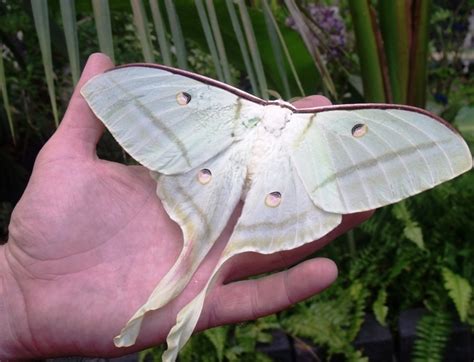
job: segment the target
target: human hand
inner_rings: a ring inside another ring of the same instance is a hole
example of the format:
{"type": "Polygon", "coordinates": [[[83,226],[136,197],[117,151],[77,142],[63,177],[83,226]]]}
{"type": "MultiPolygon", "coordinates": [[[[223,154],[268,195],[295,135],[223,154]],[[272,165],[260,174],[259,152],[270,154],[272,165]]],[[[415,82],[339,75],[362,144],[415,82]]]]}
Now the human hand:
{"type": "MultiPolygon", "coordinates": [[[[73,355],[90,356],[118,356],[163,342],[176,317],[177,312],[201,290],[218,259],[238,217],[239,209],[235,212],[229,224],[189,284],[177,298],[161,309],[147,314],[137,344],[127,348],[115,348],[113,339],[138,307],[142,305],[158,282],[172,266],[182,246],[181,230],[167,215],[155,193],[155,182],[144,167],[124,165],[99,159],[96,154],[96,145],[103,132],[103,126],[95,117],[78,91],[87,80],[113,66],[108,58],[98,53],[90,57],[61,125],[38,155],[30,181],[11,218],[9,242],[0,248],[0,323],[3,329],[0,333],[0,359],[73,355]]],[[[241,280],[251,275],[287,267],[326,244],[337,236],[366,219],[371,213],[347,215],[339,227],[323,238],[294,250],[267,255],[249,254],[238,256],[229,261],[220,274],[220,279],[208,296],[197,329],[204,329],[217,325],[257,318],[278,311],[319,292],[331,284],[337,276],[337,269],[331,260],[320,258],[307,261],[290,269],[256,280],[241,280]]],[[[300,101],[296,106],[314,106],[328,104],[326,99],[316,96],[300,101]]]]}

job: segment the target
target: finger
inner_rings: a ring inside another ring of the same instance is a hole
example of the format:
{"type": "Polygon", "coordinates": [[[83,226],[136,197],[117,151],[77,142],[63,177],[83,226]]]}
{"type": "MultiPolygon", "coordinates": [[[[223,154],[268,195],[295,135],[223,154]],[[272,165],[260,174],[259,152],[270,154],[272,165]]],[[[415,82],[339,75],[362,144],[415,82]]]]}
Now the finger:
{"type": "Polygon", "coordinates": [[[75,148],[76,152],[86,148],[86,152],[95,151],[95,147],[103,132],[104,127],[101,122],[97,119],[80,93],[80,90],[84,84],[94,76],[99,74],[113,67],[113,64],[109,57],[100,53],[95,53],[90,56],[85,66],[80,79],[74,91],[64,117],[58,130],[58,132],[64,140],[67,139],[69,143],[69,148],[75,148]]]}
{"type": "Polygon", "coordinates": [[[333,261],[325,258],[317,258],[302,263],[292,268],[260,279],[235,282],[221,287],[215,291],[216,295],[211,305],[212,309],[208,317],[204,316],[202,322],[212,326],[251,320],[283,310],[322,291],[331,285],[337,277],[337,267],[333,261]]]}
{"type": "Polygon", "coordinates": [[[333,230],[321,238],[291,250],[283,251],[267,255],[255,253],[248,253],[237,255],[231,259],[230,264],[221,271],[222,278],[228,282],[235,280],[240,280],[250,276],[282,269],[291,266],[320,249],[336,238],[373,216],[374,210],[369,211],[344,215],[341,224],[333,230]]]}
{"type": "Polygon", "coordinates": [[[298,100],[292,103],[297,108],[310,108],[317,107],[328,106],[332,104],[330,100],[327,98],[321,95],[313,95],[298,100]]]}
{"type": "Polygon", "coordinates": [[[67,109],[62,125],[76,127],[94,127],[99,123],[90,109],[87,103],[80,93],[80,90],[86,82],[94,76],[99,74],[113,67],[113,64],[109,57],[104,54],[99,53],[95,53],[90,55],[82,73],[81,77],[74,91],[67,109]]]}

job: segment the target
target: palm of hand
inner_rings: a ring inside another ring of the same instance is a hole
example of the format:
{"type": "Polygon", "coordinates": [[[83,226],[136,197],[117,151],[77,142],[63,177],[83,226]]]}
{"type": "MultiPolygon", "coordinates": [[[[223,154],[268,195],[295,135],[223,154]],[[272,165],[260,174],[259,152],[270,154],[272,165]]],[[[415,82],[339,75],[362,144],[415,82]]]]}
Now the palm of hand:
{"type": "MultiPolygon", "coordinates": [[[[170,267],[181,246],[180,230],[166,215],[156,196],[154,183],[146,169],[136,166],[127,166],[95,159],[87,159],[82,155],[63,154],[57,158],[57,138],[53,137],[38,159],[29,186],[12,216],[8,258],[13,271],[21,283],[20,288],[28,292],[24,296],[30,319],[28,323],[39,346],[49,344],[63,334],[82,336],[85,350],[95,343],[99,351],[112,347],[112,338],[128,318],[132,310],[137,308],[157,282],[170,267]],[[89,328],[99,319],[107,320],[108,323],[89,328]],[[59,321],[51,328],[51,320],[59,321]]],[[[169,327],[173,321],[170,314],[163,322],[169,327]]],[[[76,152],[74,145],[70,144],[72,152],[76,152]]]]}
{"type": "MultiPolygon", "coordinates": [[[[173,264],[182,246],[181,230],[167,215],[155,193],[156,184],[143,167],[123,165],[98,159],[95,154],[95,145],[103,129],[76,91],[60,128],[38,155],[33,174],[26,191],[13,213],[10,228],[10,238],[4,251],[16,283],[10,296],[20,310],[13,318],[18,330],[26,330],[22,343],[30,346],[32,355],[65,354],[110,356],[123,354],[146,346],[163,342],[170,327],[174,324],[177,312],[201,289],[216,262],[236,220],[234,216],[203,264],[181,295],[163,309],[152,313],[145,320],[140,338],[136,346],[118,350],[113,346],[112,339],[132,314],[146,299],[161,278],[173,264]]],[[[259,280],[243,281],[226,285],[218,284],[208,297],[198,327],[202,329],[215,325],[255,318],[280,310],[325,288],[334,280],[336,273],[335,264],[323,258],[306,262],[294,268],[259,280]]],[[[317,249],[338,235],[367,218],[369,213],[347,217],[337,229],[322,239],[294,250],[266,256],[253,254],[231,260],[221,278],[235,279],[288,266],[317,249]]],[[[79,87],[91,76],[112,66],[106,57],[96,55],[93,62],[87,65],[79,87]]]]}

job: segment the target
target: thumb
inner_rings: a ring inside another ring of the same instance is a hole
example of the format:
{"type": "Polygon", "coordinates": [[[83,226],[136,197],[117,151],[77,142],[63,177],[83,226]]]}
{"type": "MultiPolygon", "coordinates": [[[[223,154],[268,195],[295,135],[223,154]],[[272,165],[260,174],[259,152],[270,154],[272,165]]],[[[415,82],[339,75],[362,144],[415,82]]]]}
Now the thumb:
{"type": "Polygon", "coordinates": [[[89,155],[95,154],[95,147],[103,132],[104,127],[102,123],[97,119],[80,93],[81,89],[86,82],[96,75],[100,74],[114,66],[109,57],[100,53],[94,53],[88,59],[83,71],[80,79],[74,91],[69,104],[59,128],[53,137],[54,138],[58,137],[63,141],[58,143],[65,143],[67,148],[75,153],[84,151],[89,155]]]}

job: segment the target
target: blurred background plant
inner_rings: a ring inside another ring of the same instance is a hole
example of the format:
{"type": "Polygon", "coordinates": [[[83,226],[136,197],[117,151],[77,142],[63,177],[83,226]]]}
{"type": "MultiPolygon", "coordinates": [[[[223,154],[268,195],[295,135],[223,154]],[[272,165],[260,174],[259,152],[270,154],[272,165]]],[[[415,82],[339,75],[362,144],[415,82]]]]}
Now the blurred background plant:
{"type": "MultiPolygon", "coordinates": [[[[472,147],[474,143],[474,89],[471,77],[474,58],[474,12],[470,1],[426,0],[400,1],[337,0],[305,1],[283,0],[222,1],[180,0],[176,1],[106,0],[42,0],[22,1],[0,0],[0,89],[2,96],[0,111],[0,231],[3,242],[7,241],[9,216],[27,183],[37,152],[53,132],[64,111],[81,68],[90,53],[101,50],[113,58],[117,64],[146,61],[157,62],[188,69],[232,84],[261,97],[293,99],[311,94],[323,93],[337,103],[376,102],[406,103],[426,108],[440,115],[457,127],[472,147]]],[[[399,316],[406,309],[424,307],[427,313],[419,320],[413,358],[422,361],[445,361],[446,348],[452,335],[452,323],[457,320],[474,330],[474,299],[472,294],[474,249],[474,175],[470,172],[448,183],[398,204],[381,209],[365,224],[324,249],[321,253],[337,261],[340,271],[338,282],[326,292],[280,314],[240,325],[216,328],[194,336],[180,356],[182,361],[269,360],[268,356],[256,350],[257,343],[270,343],[274,329],[281,329],[295,341],[307,341],[319,346],[313,358],[356,360],[368,360],[354,342],[368,313],[395,335],[399,334],[399,316]]],[[[126,163],[133,162],[106,133],[99,146],[99,157],[126,163]]],[[[142,352],[142,358],[159,359],[160,348],[142,352]]]]}

